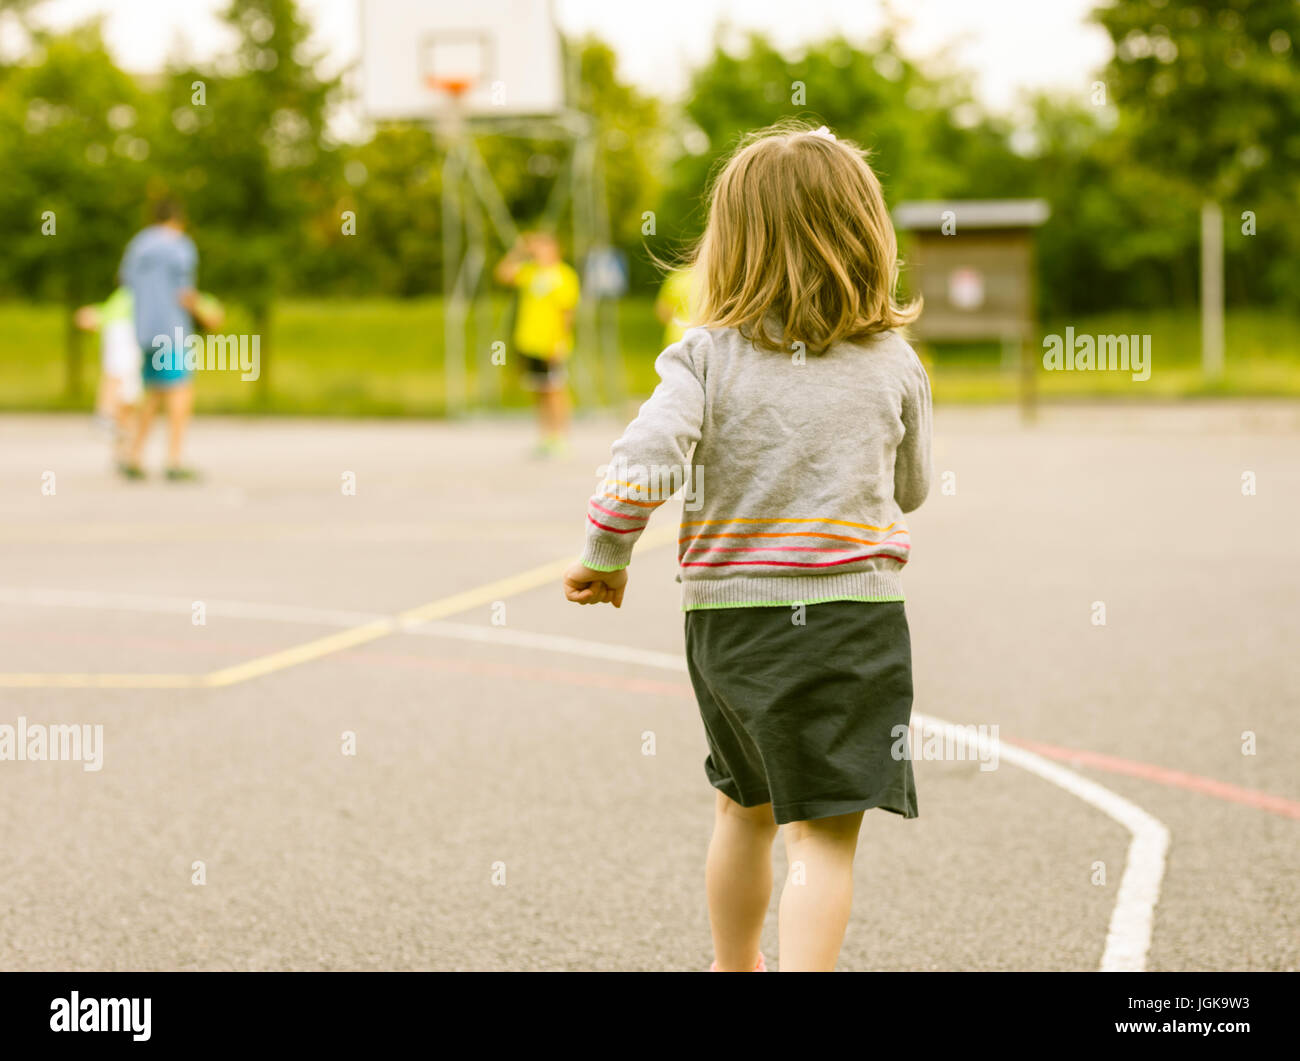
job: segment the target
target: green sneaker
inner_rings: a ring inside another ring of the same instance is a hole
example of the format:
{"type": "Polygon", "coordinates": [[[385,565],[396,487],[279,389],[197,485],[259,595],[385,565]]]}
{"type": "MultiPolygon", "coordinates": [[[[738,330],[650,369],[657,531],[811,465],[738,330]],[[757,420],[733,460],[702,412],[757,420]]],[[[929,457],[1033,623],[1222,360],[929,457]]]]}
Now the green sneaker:
{"type": "Polygon", "coordinates": [[[170,481],[196,481],[199,477],[198,472],[193,469],[179,466],[174,466],[167,469],[165,473],[166,478],[170,481]]]}
{"type": "Polygon", "coordinates": [[[564,437],[550,437],[539,442],[534,451],[535,455],[542,458],[558,458],[567,456],[572,452],[569,442],[564,437]]]}
{"type": "Polygon", "coordinates": [[[125,461],[120,461],[117,466],[117,470],[122,477],[128,480],[141,480],[147,477],[140,465],[125,461]]]}

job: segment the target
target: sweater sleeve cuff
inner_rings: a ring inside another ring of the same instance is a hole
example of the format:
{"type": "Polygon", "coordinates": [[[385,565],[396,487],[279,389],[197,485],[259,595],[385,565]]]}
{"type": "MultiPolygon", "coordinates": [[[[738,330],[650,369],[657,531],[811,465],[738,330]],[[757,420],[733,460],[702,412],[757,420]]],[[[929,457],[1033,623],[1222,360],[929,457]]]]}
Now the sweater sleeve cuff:
{"type": "Polygon", "coordinates": [[[585,566],[596,571],[610,571],[621,570],[629,565],[631,557],[631,547],[598,539],[587,540],[580,562],[585,566]]]}

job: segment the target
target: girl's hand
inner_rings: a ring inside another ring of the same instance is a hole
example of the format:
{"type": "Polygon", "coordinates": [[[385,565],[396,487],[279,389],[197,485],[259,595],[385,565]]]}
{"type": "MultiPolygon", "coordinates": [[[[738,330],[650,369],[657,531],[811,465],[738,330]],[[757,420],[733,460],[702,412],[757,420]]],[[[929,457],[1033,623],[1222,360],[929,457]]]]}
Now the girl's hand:
{"type": "Polygon", "coordinates": [[[621,607],[628,578],[627,569],[604,572],[591,569],[580,563],[575,563],[566,570],[563,577],[563,586],[566,599],[579,604],[590,604],[611,603],[617,608],[621,607]]]}
{"type": "Polygon", "coordinates": [[[225,321],[225,313],[220,309],[208,306],[203,306],[194,315],[202,330],[209,332],[213,332],[220,328],[225,321]]]}

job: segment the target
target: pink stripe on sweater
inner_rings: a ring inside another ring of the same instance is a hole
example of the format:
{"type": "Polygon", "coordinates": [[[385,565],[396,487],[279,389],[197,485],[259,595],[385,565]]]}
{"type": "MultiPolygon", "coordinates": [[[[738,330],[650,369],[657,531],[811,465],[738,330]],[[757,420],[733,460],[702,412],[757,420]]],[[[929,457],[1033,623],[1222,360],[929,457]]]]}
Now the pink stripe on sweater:
{"type": "Polygon", "coordinates": [[[588,514],[588,521],[599,528],[610,532],[619,534],[640,533],[644,528],[643,526],[621,529],[608,526],[599,522],[588,514]]]}
{"type": "Polygon", "coordinates": [[[734,553],[770,551],[788,551],[822,553],[841,553],[854,551],[852,546],[829,547],[778,546],[780,547],[705,547],[697,550],[696,555],[704,555],[710,553],[734,553]]]}
{"type": "MultiPolygon", "coordinates": [[[[764,560],[707,562],[697,561],[682,561],[681,566],[685,567],[700,566],[710,567],[763,565],[768,566],[789,566],[803,568],[821,568],[841,565],[874,558],[885,558],[894,560],[901,564],[907,563],[907,558],[896,556],[890,553],[871,553],[833,561],[815,562],[771,561],[764,560]]],[[[907,548],[902,545],[895,548],[907,548]]]]}
{"type": "MultiPolygon", "coordinates": [[[[746,547],[729,547],[711,546],[699,547],[691,546],[690,549],[698,549],[694,555],[707,555],[711,553],[735,553],[773,551],[789,551],[819,553],[840,553],[853,551],[853,546],[814,547],[810,546],[768,546],[746,547]]],[[[904,543],[887,540],[876,544],[885,545],[906,551],[910,551],[910,545],[904,543]]]]}
{"type": "Polygon", "coordinates": [[[591,499],[589,502],[590,506],[595,508],[609,516],[620,519],[627,520],[634,520],[639,522],[640,526],[644,526],[648,521],[648,517],[630,516],[607,509],[591,499]]]}

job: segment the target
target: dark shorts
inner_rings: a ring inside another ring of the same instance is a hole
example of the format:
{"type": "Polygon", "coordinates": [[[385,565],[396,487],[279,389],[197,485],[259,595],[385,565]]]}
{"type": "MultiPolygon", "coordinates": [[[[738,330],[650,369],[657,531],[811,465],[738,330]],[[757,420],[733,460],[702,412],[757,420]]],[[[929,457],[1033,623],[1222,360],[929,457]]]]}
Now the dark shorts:
{"type": "Polygon", "coordinates": [[[914,779],[906,736],[898,733],[910,723],[912,696],[910,637],[903,603],[838,601],[805,606],[805,625],[795,625],[793,608],[762,607],[691,610],[685,620],[687,662],[711,750],[704,767],[711,784],[743,807],[771,802],[777,823],[827,817],[877,807],[912,818],[918,814],[914,779]]]}
{"type": "Polygon", "coordinates": [[[524,385],[530,390],[541,391],[555,390],[564,385],[567,379],[567,368],[564,360],[542,358],[517,351],[516,357],[521,367],[524,385]]]}

